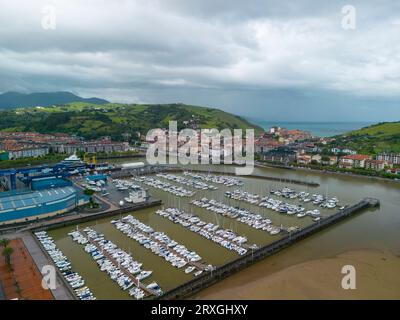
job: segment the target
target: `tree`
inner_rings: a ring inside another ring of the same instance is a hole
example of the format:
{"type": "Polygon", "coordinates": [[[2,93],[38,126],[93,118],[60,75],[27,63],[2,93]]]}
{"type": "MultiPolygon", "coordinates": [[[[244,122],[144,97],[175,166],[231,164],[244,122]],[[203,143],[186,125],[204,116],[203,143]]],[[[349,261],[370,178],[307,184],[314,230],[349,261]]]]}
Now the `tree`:
{"type": "Polygon", "coordinates": [[[7,247],[10,242],[10,240],[6,238],[4,238],[0,240],[0,245],[5,248],[7,247]]]}
{"type": "Polygon", "coordinates": [[[88,196],[92,196],[93,195],[95,191],[90,189],[85,189],[84,192],[84,194],[88,196]]]}
{"type": "Polygon", "coordinates": [[[2,255],[5,257],[7,265],[10,266],[11,266],[11,256],[13,252],[14,251],[12,247],[5,247],[3,250],[2,255]]]}

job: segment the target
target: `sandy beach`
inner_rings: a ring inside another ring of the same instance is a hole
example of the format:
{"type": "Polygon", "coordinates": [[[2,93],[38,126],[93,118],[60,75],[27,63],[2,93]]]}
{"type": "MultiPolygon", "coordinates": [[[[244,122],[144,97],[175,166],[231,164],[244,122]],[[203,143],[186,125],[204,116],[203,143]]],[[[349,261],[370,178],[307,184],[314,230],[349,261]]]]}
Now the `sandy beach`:
{"type": "Polygon", "coordinates": [[[292,266],[268,275],[259,274],[258,278],[243,284],[232,282],[220,289],[220,283],[196,295],[197,299],[400,299],[400,257],[389,252],[366,250],[359,251],[350,251],[331,258],[314,260],[292,266]],[[344,276],[341,272],[343,265],[353,265],[356,270],[356,290],[342,290],[341,281],[344,276]]]}

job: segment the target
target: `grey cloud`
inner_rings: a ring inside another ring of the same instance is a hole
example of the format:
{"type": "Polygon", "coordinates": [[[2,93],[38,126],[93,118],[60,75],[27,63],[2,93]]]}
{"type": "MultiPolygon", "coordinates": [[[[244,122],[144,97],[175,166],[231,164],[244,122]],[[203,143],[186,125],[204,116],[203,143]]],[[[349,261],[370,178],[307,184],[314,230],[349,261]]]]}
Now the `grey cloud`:
{"type": "Polygon", "coordinates": [[[275,1],[232,1],[212,0],[194,1],[180,0],[92,1],[62,0],[53,2],[57,11],[57,29],[50,31],[41,29],[42,9],[49,1],[0,1],[0,91],[14,90],[33,91],[69,90],[85,95],[96,95],[116,101],[133,102],[164,102],[179,101],[215,106],[241,114],[245,113],[270,117],[294,117],[293,113],[281,110],[302,110],[304,118],[319,114],[320,110],[336,107],[337,119],[343,118],[343,113],[351,112],[353,117],[400,117],[399,99],[400,95],[400,45],[397,38],[400,33],[399,1],[351,1],[357,11],[357,30],[346,31],[341,28],[341,6],[347,3],[303,0],[280,4],[275,1]]]}

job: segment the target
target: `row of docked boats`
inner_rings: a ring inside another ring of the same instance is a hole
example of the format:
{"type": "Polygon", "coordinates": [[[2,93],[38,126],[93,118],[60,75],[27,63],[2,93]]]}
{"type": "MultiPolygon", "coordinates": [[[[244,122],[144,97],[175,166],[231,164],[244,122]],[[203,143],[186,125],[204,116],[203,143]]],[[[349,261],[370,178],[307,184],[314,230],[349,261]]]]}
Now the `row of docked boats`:
{"type": "Polygon", "coordinates": [[[244,223],[253,228],[256,229],[265,231],[272,235],[280,234],[281,228],[273,225],[271,220],[264,217],[259,214],[250,211],[242,208],[230,206],[221,202],[219,202],[213,199],[202,198],[201,200],[192,200],[190,203],[194,205],[205,209],[229,218],[235,219],[240,222],[244,223]]]}
{"type": "MultiPolygon", "coordinates": [[[[339,205],[339,201],[337,197],[328,198],[321,194],[311,194],[305,191],[296,192],[295,190],[288,187],[284,187],[281,189],[275,190],[271,190],[270,193],[279,196],[292,199],[298,199],[298,201],[306,203],[311,203],[315,205],[318,205],[323,208],[331,209],[335,208],[339,205]]],[[[341,210],[346,207],[340,207],[341,210]]]]}
{"type": "Polygon", "coordinates": [[[289,215],[294,215],[299,218],[304,218],[302,217],[310,216],[314,218],[313,221],[318,221],[320,218],[320,212],[318,209],[310,210],[306,211],[305,208],[300,205],[293,204],[284,202],[278,199],[275,199],[271,197],[263,197],[260,202],[258,206],[273,210],[277,212],[289,215]]]}
{"type": "Polygon", "coordinates": [[[184,188],[173,185],[168,182],[165,182],[158,179],[152,177],[142,176],[140,177],[135,177],[133,178],[135,181],[140,182],[146,185],[175,195],[179,197],[190,197],[194,195],[196,193],[193,191],[191,191],[184,188]]]}
{"type": "Polygon", "coordinates": [[[218,184],[221,184],[228,187],[235,186],[242,186],[244,182],[239,179],[227,176],[211,174],[203,174],[186,171],[183,174],[183,175],[191,177],[191,178],[201,180],[218,184]]]}
{"type": "MultiPolygon", "coordinates": [[[[129,295],[137,299],[141,299],[145,297],[146,293],[140,286],[140,282],[151,276],[152,271],[142,270],[142,263],[139,262],[133,259],[132,255],[117,247],[117,245],[106,239],[103,234],[98,233],[94,230],[88,227],[81,232],[79,231],[73,231],[69,233],[73,241],[85,245],[84,249],[96,262],[100,270],[107,273],[112,280],[117,283],[120,288],[125,291],[129,290],[129,295]]],[[[150,284],[152,288],[156,286],[159,287],[157,283],[150,284]]],[[[158,289],[157,293],[162,294],[161,289],[158,289]]],[[[145,287],[149,289],[149,285],[145,287]]]]}
{"type": "MultiPolygon", "coordinates": [[[[222,228],[218,225],[211,223],[207,223],[201,220],[198,216],[188,213],[176,208],[167,208],[162,210],[157,210],[156,213],[161,216],[170,220],[171,222],[179,224],[191,231],[198,234],[207,239],[212,241],[229,250],[237,252],[240,255],[244,255],[248,250],[243,246],[247,241],[246,237],[237,234],[231,230],[222,228]]],[[[255,248],[258,246],[254,245],[251,247],[255,248]]]]}
{"type": "Polygon", "coordinates": [[[35,232],[35,235],[53,261],[57,268],[61,271],[62,275],[67,282],[74,291],[77,297],[81,300],[95,300],[96,298],[87,286],[85,286],[85,279],[76,272],[72,271],[71,263],[68,259],[56,245],[52,237],[48,235],[46,231],[35,232]]]}
{"type": "Polygon", "coordinates": [[[143,191],[143,188],[140,186],[129,180],[117,179],[112,180],[112,181],[118,191],[124,191],[131,190],[135,192],[139,192],[143,191]]]}
{"type": "Polygon", "coordinates": [[[281,213],[289,215],[293,215],[299,218],[302,218],[308,216],[312,216],[316,222],[319,220],[320,212],[318,209],[305,211],[305,208],[301,205],[290,203],[285,202],[281,200],[268,196],[262,198],[257,194],[252,194],[241,189],[237,189],[237,190],[225,192],[225,196],[231,199],[239,201],[243,201],[248,203],[269,209],[281,213]]]}
{"type": "Polygon", "coordinates": [[[129,215],[119,220],[114,220],[110,222],[115,225],[115,227],[130,238],[134,240],[147,249],[152,251],[155,254],[163,258],[173,266],[180,269],[186,266],[185,273],[190,273],[196,270],[195,274],[200,274],[202,270],[197,270],[192,264],[201,260],[202,258],[195,252],[188,249],[183,245],[175,241],[162,232],[155,231],[149,226],[141,222],[130,215],[129,215]]]}
{"type": "Polygon", "coordinates": [[[209,190],[214,191],[219,189],[216,186],[208,184],[204,182],[193,179],[188,179],[184,177],[166,173],[160,173],[155,176],[166,179],[170,181],[197,189],[202,190],[209,190]]]}

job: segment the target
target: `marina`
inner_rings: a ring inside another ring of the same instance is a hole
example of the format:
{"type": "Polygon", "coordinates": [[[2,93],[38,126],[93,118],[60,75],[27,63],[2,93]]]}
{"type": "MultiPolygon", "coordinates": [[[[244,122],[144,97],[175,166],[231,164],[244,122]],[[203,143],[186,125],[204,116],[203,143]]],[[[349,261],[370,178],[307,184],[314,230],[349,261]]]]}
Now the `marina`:
{"type": "Polygon", "coordinates": [[[191,273],[192,271],[199,272],[212,268],[211,265],[205,265],[199,262],[202,259],[196,252],[188,250],[186,247],[171,239],[164,233],[155,231],[150,227],[142,223],[131,215],[129,215],[119,220],[115,220],[111,221],[115,226],[119,230],[130,238],[135,240],[147,249],[151,250],[155,254],[161,256],[173,266],[179,269],[189,265],[185,270],[185,273],[191,273]]]}
{"type": "MultiPolygon", "coordinates": [[[[320,211],[317,209],[309,210],[305,211],[305,208],[300,204],[288,203],[270,196],[262,197],[256,194],[252,194],[242,190],[234,190],[233,192],[225,191],[225,196],[231,199],[242,201],[255,205],[276,211],[276,212],[289,215],[293,215],[299,218],[302,218],[307,216],[311,216],[318,221],[320,217],[320,211]]],[[[329,208],[335,208],[337,202],[332,202],[329,208]]],[[[289,197],[292,199],[298,197],[289,197]]]]}
{"type": "Polygon", "coordinates": [[[54,242],[53,238],[48,235],[46,231],[39,232],[35,232],[36,237],[53,261],[55,265],[59,270],[64,278],[75,293],[78,299],[83,300],[95,300],[96,298],[87,286],[85,286],[85,280],[77,272],[73,272],[71,263],[61,250],[59,250],[54,242]]]}
{"type": "Polygon", "coordinates": [[[158,285],[154,285],[155,283],[148,285],[144,285],[141,281],[147,278],[151,275],[152,271],[141,270],[142,264],[137,261],[133,260],[132,256],[119,248],[112,242],[106,239],[103,234],[99,234],[94,230],[88,227],[81,232],[77,231],[72,232],[69,234],[73,239],[73,240],[85,246],[84,251],[91,255],[98,265],[101,271],[105,271],[113,281],[114,281],[125,291],[129,289],[129,295],[133,296],[137,299],[141,299],[149,295],[160,296],[162,292],[158,285]],[[136,288],[130,288],[134,286],[136,288]]]}
{"type": "Polygon", "coordinates": [[[109,308],[110,317],[183,318],[193,315],[250,318],[254,314],[301,313],[300,308],[269,308],[270,301],[400,300],[400,42],[400,1],[321,2],[306,0],[277,3],[270,1],[145,1],[141,0],[93,1],[22,1],[2,1],[2,18],[0,116],[0,300],[13,301],[41,300],[59,303],[99,304],[112,300],[132,306],[125,309],[109,308]],[[267,301],[258,313],[251,301],[267,301]]]}
{"type": "Polygon", "coordinates": [[[203,275],[199,279],[195,279],[172,290],[165,294],[161,299],[179,299],[193,294],[194,291],[198,291],[232,274],[232,273],[244,268],[252,264],[256,261],[260,260],[282,250],[283,249],[300,240],[341,220],[360,212],[361,210],[374,207],[379,206],[379,200],[371,198],[365,198],[358,203],[345,209],[340,211],[318,223],[309,226],[303,229],[294,231],[277,241],[256,250],[253,250],[244,256],[224,265],[214,270],[212,274],[208,273],[203,275]]]}
{"type": "MultiPolygon", "coordinates": [[[[229,250],[236,251],[239,255],[243,255],[247,252],[244,243],[247,242],[247,238],[236,234],[231,230],[223,229],[216,225],[202,221],[198,217],[191,215],[193,214],[186,213],[176,208],[168,208],[164,210],[157,210],[156,213],[161,216],[168,219],[174,223],[177,223],[188,229],[193,232],[197,233],[205,238],[217,243],[221,246],[229,250]]],[[[250,247],[256,248],[258,246],[254,245],[250,247]]]]}
{"type": "Polygon", "coordinates": [[[205,174],[189,172],[190,171],[184,171],[183,174],[184,176],[188,176],[194,179],[210,182],[218,184],[222,184],[222,185],[230,187],[233,186],[242,186],[243,182],[239,179],[228,176],[209,174],[205,175],[205,174]]]}
{"type": "Polygon", "coordinates": [[[311,227],[315,228],[337,213],[343,211],[342,203],[350,203],[347,199],[339,202],[338,197],[327,197],[327,192],[306,190],[298,191],[286,183],[270,183],[257,179],[242,177],[238,179],[222,174],[201,174],[201,178],[196,178],[197,173],[181,172],[170,173],[167,171],[150,173],[146,175],[109,178],[107,183],[101,186],[101,191],[95,191],[98,196],[118,205],[120,201],[129,204],[130,198],[145,200],[148,196],[162,199],[162,205],[136,211],[122,211],[116,216],[88,220],[80,225],[69,224],[69,226],[48,231],[66,254],[74,266],[74,270],[84,277],[87,284],[99,300],[109,297],[128,299],[148,299],[168,297],[175,289],[200,279],[208,278],[218,270],[235,261],[240,261],[266,247],[270,246],[311,227]],[[121,266],[107,251],[93,240],[99,237],[107,244],[111,242],[111,250],[119,250],[129,260],[135,263],[130,271],[121,266]],[[70,232],[78,232],[89,242],[81,245],[71,236],[70,232]],[[320,205],[327,202],[334,198],[335,209],[320,205]],[[216,190],[206,187],[212,184],[218,186],[216,190]],[[100,281],[97,286],[92,284],[95,279],[100,281]],[[108,260],[102,265],[98,265],[98,261],[108,260]],[[192,179],[205,184],[191,183],[192,179]],[[299,217],[298,214],[304,214],[307,219],[299,217]],[[83,259],[82,254],[86,255],[89,260],[83,259]],[[75,244],[70,246],[68,238],[75,244]],[[313,201],[321,201],[318,205],[313,201]],[[141,269],[144,264],[146,269],[141,269]]]}
{"type": "Polygon", "coordinates": [[[216,201],[213,199],[202,198],[201,200],[192,200],[191,203],[192,204],[223,216],[231,218],[248,225],[255,229],[260,229],[268,232],[272,235],[278,234],[281,231],[282,227],[274,226],[271,220],[265,218],[261,215],[242,208],[229,206],[221,202],[216,201]]]}
{"type": "Polygon", "coordinates": [[[198,181],[194,179],[187,179],[181,176],[178,176],[173,174],[161,173],[160,173],[155,176],[162,178],[172,181],[176,182],[176,183],[188,186],[196,189],[207,190],[219,190],[216,186],[204,183],[200,181],[198,181]]]}
{"type": "Polygon", "coordinates": [[[179,197],[190,197],[192,196],[196,193],[194,192],[186,189],[182,187],[178,187],[171,184],[151,177],[142,176],[140,177],[134,177],[133,180],[144,184],[147,186],[150,186],[164,191],[172,194],[179,197]]]}

